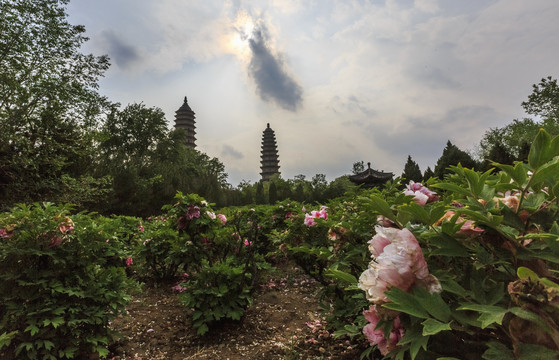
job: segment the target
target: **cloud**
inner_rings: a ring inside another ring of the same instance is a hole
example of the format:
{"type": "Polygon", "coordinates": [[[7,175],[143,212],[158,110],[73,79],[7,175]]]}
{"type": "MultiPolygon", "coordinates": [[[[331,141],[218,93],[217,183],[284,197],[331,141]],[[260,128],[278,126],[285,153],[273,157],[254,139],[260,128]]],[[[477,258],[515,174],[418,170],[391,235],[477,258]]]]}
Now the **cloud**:
{"type": "Polygon", "coordinates": [[[128,69],[137,62],[141,61],[142,57],[139,50],[133,46],[127,44],[116,34],[111,30],[106,30],[101,33],[101,42],[108,53],[109,57],[116,63],[119,68],[124,69],[128,69]]]}
{"type": "Polygon", "coordinates": [[[268,42],[269,36],[266,26],[260,22],[254,29],[248,40],[251,51],[251,57],[248,67],[249,76],[254,80],[258,93],[263,101],[270,101],[287,110],[294,111],[301,107],[303,99],[303,91],[300,85],[287,73],[282,54],[274,54],[271,47],[268,42]]]}
{"type": "Polygon", "coordinates": [[[222,148],[221,155],[221,156],[225,157],[229,157],[240,160],[244,158],[244,155],[240,152],[235,149],[231,146],[226,144],[224,144],[222,148]]]}

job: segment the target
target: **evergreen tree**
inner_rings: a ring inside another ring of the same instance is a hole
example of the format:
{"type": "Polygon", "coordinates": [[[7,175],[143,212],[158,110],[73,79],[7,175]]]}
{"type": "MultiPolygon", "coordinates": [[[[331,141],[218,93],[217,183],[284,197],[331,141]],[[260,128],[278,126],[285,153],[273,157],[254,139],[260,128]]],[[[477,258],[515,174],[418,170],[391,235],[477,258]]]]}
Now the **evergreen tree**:
{"type": "Polygon", "coordinates": [[[265,194],[264,189],[263,182],[261,181],[259,181],[256,188],[255,200],[256,204],[260,205],[265,204],[267,203],[265,194]]]}
{"type": "Polygon", "coordinates": [[[272,181],[271,183],[270,181],[268,193],[269,195],[269,202],[272,206],[273,205],[278,201],[278,197],[277,188],[275,182],[272,181]]]}
{"type": "Polygon", "coordinates": [[[449,141],[447,141],[447,145],[443,151],[442,155],[438,160],[435,167],[434,172],[436,177],[443,178],[444,174],[450,173],[449,167],[452,165],[457,165],[460,163],[463,167],[467,168],[471,168],[475,169],[478,165],[476,163],[470,155],[464,151],[461,150],[449,141]]]}
{"type": "Polygon", "coordinates": [[[431,168],[429,167],[428,166],[423,175],[423,180],[426,181],[430,179],[430,178],[435,176],[435,175],[431,168]]]}
{"type": "Polygon", "coordinates": [[[420,182],[424,179],[422,175],[418,164],[414,161],[412,159],[410,155],[408,155],[408,158],[406,163],[404,167],[404,170],[402,174],[402,178],[403,178],[405,183],[408,183],[409,181],[420,182]]]}

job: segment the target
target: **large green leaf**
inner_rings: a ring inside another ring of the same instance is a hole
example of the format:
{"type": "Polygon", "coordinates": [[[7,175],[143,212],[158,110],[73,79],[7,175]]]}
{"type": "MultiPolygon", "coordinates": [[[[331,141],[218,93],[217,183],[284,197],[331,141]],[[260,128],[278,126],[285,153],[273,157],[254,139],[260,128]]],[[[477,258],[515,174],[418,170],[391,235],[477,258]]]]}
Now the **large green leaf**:
{"type": "Polygon", "coordinates": [[[534,169],[536,169],[550,160],[549,156],[551,155],[549,150],[551,143],[551,138],[549,134],[541,128],[533,142],[529,153],[528,160],[529,165],[534,169]]]}
{"type": "Polygon", "coordinates": [[[417,317],[426,319],[430,317],[428,313],[421,305],[417,299],[413,295],[406,292],[398,288],[394,287],[386,292],[387,297],[392,301],[387,303],[382,305],[382,306],[393,310],[397,310],[410,315],[417,317]]]}
{"type": "Polygon", "coordinates": [[[430,318],[422,322],[423,328],[422,336],[427,336],[434,335],[442,331],[444,331],[451,330],[450,323],[451,322],[445,323],[441,322],[437,320],[430,318]]]}
{"type": "Polygon", "coordinates": [[[512,351],[508,347],[501,343],[495,341],[491,341],[487,343],[488,349],[483,353],[482,358],[486,360],[507,360],[514,359],[514,355],[512,351]]]}
{"type": "Polygon", "coordinates": [[[472,304],[465,304],[461,306],[456,310],[467,310],[476,311],[482,314],[477,318],[481,323],[481,328],[483,329],[489,326],[494,323],[501,325],[504,317],[509,311],[509,309],[504,308],[497,306],[490,305],[472,304]]]}
{"type": "Polygon", "coordinates": [[[336,279],[348,284],[354,284],[358,282],[357,278],[351,274],[346,272],[335,269],[330,268],[325,271],[325,275],[332,278],[336,279]]]}

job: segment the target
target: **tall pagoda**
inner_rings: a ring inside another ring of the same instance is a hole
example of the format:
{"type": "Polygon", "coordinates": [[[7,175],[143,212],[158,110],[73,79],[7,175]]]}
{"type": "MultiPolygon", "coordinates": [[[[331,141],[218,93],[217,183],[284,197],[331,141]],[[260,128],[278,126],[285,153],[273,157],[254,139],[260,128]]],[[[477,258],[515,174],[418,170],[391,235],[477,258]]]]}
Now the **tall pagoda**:
{"type": "Polygon", "coordinates": [[[187,133],[186,145],[190,147],[194,148],[196,147],[195,142],[196,141],[195,134],[196,134],[195,127],[195,114],[188,104],[186,95],[184,101],[184,102],[180,108],[176,111],[175,120],[175,129],[185,129],[187,133]]]}
{"type": "Polygon", "coordinates": [[[266,128],[263,133],[262,139],[261,154],[261,171],[262,180],[266,181],[270,179],[272,175],[276,174],[280,174],[279,167],[280,169],[276,140],[274,131],[270,128],[270,124],[268,123],[266,128]]]}

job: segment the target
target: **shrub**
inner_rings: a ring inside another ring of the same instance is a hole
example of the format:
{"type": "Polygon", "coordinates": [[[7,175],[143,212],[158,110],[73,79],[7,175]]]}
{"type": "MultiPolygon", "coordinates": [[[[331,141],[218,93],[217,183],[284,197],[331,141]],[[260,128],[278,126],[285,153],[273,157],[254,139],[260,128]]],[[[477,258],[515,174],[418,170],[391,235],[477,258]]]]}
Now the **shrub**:
{"type": "Polygon", "coordinates": [[[102,356],[108,353],[106,346],[113,338],[113,333],[108,327],[110,320],[123,312],[129,298],[126,294],[133,284],[125,275],[125,255],[120,242],[116,240],[111,219],[80,214],[71,216],[69,207],[46,204],[20,205],[10,212],[0,214],[0,353],[4,358],[31,359],[55,359],[80,357],[86,354],[97,353],[102,356]]]}

